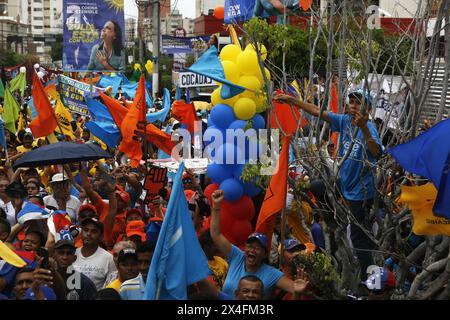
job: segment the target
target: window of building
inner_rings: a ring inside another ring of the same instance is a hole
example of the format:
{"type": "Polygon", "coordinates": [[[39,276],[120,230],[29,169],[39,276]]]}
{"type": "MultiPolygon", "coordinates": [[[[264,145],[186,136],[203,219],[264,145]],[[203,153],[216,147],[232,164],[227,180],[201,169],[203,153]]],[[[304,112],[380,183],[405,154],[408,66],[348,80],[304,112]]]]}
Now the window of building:
{"type": "Polygon", "coordinates": [[[43,21],[43,17],[35,17],[37,16],[33,17],[34,20],[39,21],[43,21]]]}
{"type": "Polygon", "coordinates": [[[36,8],[35,8],[32,10],[36,12],[37,11],[42,11],[42,8],[38,7],[36,8]]]}

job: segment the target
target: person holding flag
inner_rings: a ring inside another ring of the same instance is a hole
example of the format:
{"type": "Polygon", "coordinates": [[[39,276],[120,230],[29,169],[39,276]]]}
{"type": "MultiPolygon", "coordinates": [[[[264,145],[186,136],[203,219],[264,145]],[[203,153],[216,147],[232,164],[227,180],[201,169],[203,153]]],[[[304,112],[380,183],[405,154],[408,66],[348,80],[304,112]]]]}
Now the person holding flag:
{"type": "Polygon", "coordinates": [[[301,101],[289,95],[281,94],[276,96],[275,100],[296,106],[314,116],[319,117],[330,123],[331,131],[340,132],[339,144],[337,159],[344,159],[339,171],[340,188],[349,208],[357,223],[351,223],[351,238],[361,268],[360,273],[361,280],[364,281],[367,275],[366,270],[368,266],[372,265],[372,254],[370,250],[374,248],[374,243],[360,226],[365,226],[366,230],[371,230],[366,221],[373,203],[373,199],[375,195],[375,187],[374,178],[376,173],[374,169],[377,161],[383,151],[383,147],[374,124],[368,120],[371,106],[371,96],[360,91],[353,91],[348,94],[349,102],[349,114],[337,114],[325,111],[321,114],[320,108],[313,104],[301,101]]]}
{"type": "Polygon", "coordinates": [[[229,242],[221,232],[220,225],[220,205],[224,198],[224,194],[223,190],[217,190],[212,193],[213,208],[212,206],[210,233],[213,240],[219,250],[226,259],[229,265],[229,270],[222,289],[224,293],[230,297],[234,297],[240,280],[243,276],[250,275],[255,275],[264,283],[264,298],[270,298],[275,288],[279,288],[287,292],[294,294],[294,281],[288,278],[279,270],[263,262],[267,255],[267,247],[268,239],[263,233],[253,233],[248,237],[244,252],[229,242]]]}

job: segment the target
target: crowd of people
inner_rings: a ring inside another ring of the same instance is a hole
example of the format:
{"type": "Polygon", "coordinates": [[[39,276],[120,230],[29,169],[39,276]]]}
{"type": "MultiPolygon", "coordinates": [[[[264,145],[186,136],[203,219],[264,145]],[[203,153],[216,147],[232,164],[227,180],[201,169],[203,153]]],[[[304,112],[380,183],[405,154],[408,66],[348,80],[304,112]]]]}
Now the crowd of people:
{"type": "MultiPolygon", "coordinates": [[[[147,202],[143,185],[148,168],[145,162],[133,169],[118,150],[105,147],[113,156],[108,159],[67,164],[14,169],[14,163],[24,154],[49,143],[48,139],[34,139],[31,130],[25,126],[15,134],[5,129],[7,150],[2,150],[3,161],[0,173],[0,240],[27,262],[25,267],[18,268],[0,259],[0,298],[8,300],[34,299],[39,300],[143,300],[149,269],[170,198],[171,180],[167,179],[164,188],[147,202]],[[21,214],[29,202],[52,211],[54,219],[46,219],[30,215],[26,218],[21,214]],[[56,212],[64,217],[62,221],[56,219],[56,212]],[[69,233],[68,237],[62,237],[63,232],[69,233]]],[[[210,202],[203,192],[210,182],[207,176],[195,174],[192,170],[186,170],[182,179],[187,201],[199,242],[208,260],[211,276],[188,287],[189,299],[255,300],[267,299],[301,300],[320,299],[321,289],[314,280],[318,271],[303,264],[304,258],[314,262],[327,256],[323,231],[320,224],[326,197],[323,183],[312,181],[308,191],[314,201],[310,208],[313,217],[308,224],[312,236],[309,242],[302,243],[288,227],[285,233],[280,231],[280,218],[272,237],[256,232],[248,236],[245,246],[238,247],[222,234],[220,209],[225,193],[221,190],[214,191],[210,202]]],[[[332,131],[341,133],[337,157],[341,158],[350,153],[339,172],[340,190],[355,219],[350,224],[350,237],[353,247],[361,249],[354,252],[360,267],[360,277],[364,284],[352,297],[356,299],[389,299],[396,285],[392,262],[377,268],[375,274],[381,278],[380,284],[374,287],[374,263],[372,256],[373,242],[361,226],[367,226],[367,218],[371,209],[375,192],[374,173],[375,163],[384,151],[376,127],[369,119],[371,103],[366,95],[356,91],[349,94],[348,113],[340,114],[325,111],[321,115],[332,131]],[[360,128],[354,137],[353,128],[360,128]]],[[[316,105],[301,101],[290,95],[280,94],[274,100],[290,104],[317,118],[321,111],[316,105]]],[[[102,145],[83,125],[84,118],[79,117],[74,127],[75,142],[102,145]]],[[[289,177],[307,176],[296,166],[291,166],[289,177]]],[[[159,124],[163,130],[174,123],[170,116],[166,122],[159,124]]],[[[59,134],[58,139],[67,140],[65,136],[59,134]]],[[[157,150],[153,145],[152,151],[155,155],[157,150]]]]}

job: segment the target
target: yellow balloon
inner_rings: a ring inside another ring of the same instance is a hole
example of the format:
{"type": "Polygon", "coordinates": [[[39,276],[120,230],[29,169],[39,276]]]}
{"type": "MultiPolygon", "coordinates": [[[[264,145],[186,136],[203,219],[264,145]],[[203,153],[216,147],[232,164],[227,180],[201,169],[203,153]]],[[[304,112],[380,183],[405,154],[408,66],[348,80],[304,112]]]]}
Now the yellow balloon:
{"type": "Polygon", "coordinates": [[[236,63],[226,60],[228,61],[222,61],[222,65],[224,70],[225,78],[233,83],[236,83],[238,80],[240,76],[240,74],[237,66],[236,63]]]}
{"type": "Polygon", "coordinates": [[[236,101],[234,105],[234,111],[236,118],[240,119],[241,120],[248,120],[252,118],[255,115],[256,111],[256,105],[254,101],[248,98],[243,97],[236,101]]]}
{"type": "Polygon", "coordinates": [[[266,110],[267,108],[267,95],[261,90],[259,90],[259,91],[248,96],[246,97],[254,101],[256,106],[256,112],[259,113],[260,113],[266,110]]]}
{"type": "Polygon", "coordinates": [[[238,85],[250,90],[252,90],[250,91],[246,90],[241,94],[245,97],[249,97],[253,92],[252,91],[258,91],[261,87],[261,83],[256,76],[252,76],[244,75],[239,78],[239,79],[237,83],[238,85]]]}
{"type": "Polygon", "coordinates": [[[245,50],[238,55],[237,60],[237,66],[240,72],[245,75],[253,75],[257,74],[259,68],[259,64],[257,58],[256,52],[252,50],[245,50]]]}
{"type": "MultiPolygon", "coordinates": [[[[259,44],[258,42],[257,46],[259,49],[261,56],[261,58],[263,61],[266,60],[267,56],[267,51],[266,47],[262,44],[259,44]]],[[[251,43],[250,43],[246,46],[245,50],[250,50],[257,51],[254,49],[256,49],[255,45],[251,43]]]]}
{"type": "Polygon", "coordinates": [[[237,57],[242,51],[237,45],[233,44],[229,44],[225,46],[224,46],[221,51],[220,54],[220,59],[223,61],[231,61],[236,63],[237,57]]]}
{"type": "Polygon", "coordinates": [[[153,62],[150,60],[148,60],[145,66],[146,69],[148,74],[152,74],[153,72],[153,62]]]}
{"type": "MultiPolygon", "coordinates": [[[[264,78],[259,68],[258,71],[255,76],[256,76],[261,83],[264,83],[264,78]]],[[[266,76],[267,80],[270,81],[271,79],[271,75],[268,69],[266,68],[264,68],[264,69],[266,76]]]]}
{"type": "Polygon", "coordinates": [[[223,100],[220,95],[221,86],[218,87],[220,88],[215,89],[212,94],[211,97],[211,102],[213,106],[217,105],[218,104],[225,104],[231,106],[233,106],[235,102],[239,99],[239,96],[237,95],[231,98],[223,100]]]}

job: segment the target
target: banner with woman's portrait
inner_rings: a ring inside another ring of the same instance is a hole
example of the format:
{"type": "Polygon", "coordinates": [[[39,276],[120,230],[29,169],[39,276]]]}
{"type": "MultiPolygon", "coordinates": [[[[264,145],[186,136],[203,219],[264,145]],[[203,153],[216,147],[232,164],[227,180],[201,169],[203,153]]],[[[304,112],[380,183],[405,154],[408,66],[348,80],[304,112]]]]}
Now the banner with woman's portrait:
{"type": "Polygon", "coordinates": [[[116,71],[125,72],[125,34],[124,11],[124,0],[64,0],[63,7],[64,40],[63,61],[63,69],[66,71],[98,71],[111,72],[116,71]]]}

